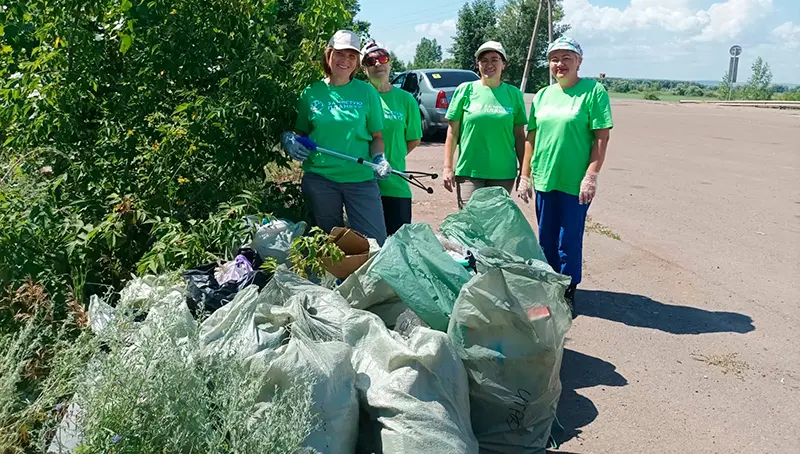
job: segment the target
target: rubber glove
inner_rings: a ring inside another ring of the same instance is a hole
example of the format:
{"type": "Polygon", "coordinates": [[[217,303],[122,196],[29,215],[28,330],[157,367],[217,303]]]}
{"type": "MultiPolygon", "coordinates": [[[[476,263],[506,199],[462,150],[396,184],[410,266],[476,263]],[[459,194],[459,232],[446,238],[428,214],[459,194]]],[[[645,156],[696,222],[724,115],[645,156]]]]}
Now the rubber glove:
{"type": "Polygon", "coordinates": [[[382,180],[387,178],[391,176],[392,170],[391,166],[385,158],[383,153],[378,153],[373,159],[372,163],[378,166],[374,168],[374,172],[377,179],[382,180]]]}
{"type": "Polygon", "coordinates": [[[522,176],[521,175],[517,191],[519,196],[525,203],[529,203],[533,196],[533,188],[531,185],[530,177],[522,176]]]}
{"type": "Polygon", "coordinates": [[[598,174],[595,172],[587,172],[581,183],[580,190],[579,199],[579,203],[583,205],[591,203],[596,194],[598,174]]]}
{"type": "Polygon", "coordinates": [[[291,132],[284,132],[282,136],[281,142],[284,149],[289,155],[289,156],[298,161],[302,162],[309,157],[312,151],[316,149],[315,143],[306,137],[298,136],[291,132]]]}

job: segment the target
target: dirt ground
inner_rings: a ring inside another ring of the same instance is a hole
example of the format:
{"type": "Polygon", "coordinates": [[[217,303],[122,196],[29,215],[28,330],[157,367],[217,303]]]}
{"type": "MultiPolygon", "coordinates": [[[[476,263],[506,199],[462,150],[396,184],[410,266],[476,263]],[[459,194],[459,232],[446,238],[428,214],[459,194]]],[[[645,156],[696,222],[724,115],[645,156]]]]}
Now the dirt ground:
{"type": "MultiPolygon", "coordinates": [[[[800,451],[800,183],[800,112],[627,101],[613,102],[614,123],[607,160],[599,179],[598,195],[591,208],[585,245],[585,276],[575,301],[579,315],[570,331],[562,369],[563,392],[558,417],[566,429],[559,452],[586,453],[779,453],[800,451]]],[[[456,206],[455,196],[436,183],[434,196],[415,191],[414,220],[437,226],[456,206]]],[[[408,169],[441,171],[443,144],[426,142],[409,157],[408,169]]],[[[533,206],[520,202],[531,223],[536,224],[533,206]]]]}

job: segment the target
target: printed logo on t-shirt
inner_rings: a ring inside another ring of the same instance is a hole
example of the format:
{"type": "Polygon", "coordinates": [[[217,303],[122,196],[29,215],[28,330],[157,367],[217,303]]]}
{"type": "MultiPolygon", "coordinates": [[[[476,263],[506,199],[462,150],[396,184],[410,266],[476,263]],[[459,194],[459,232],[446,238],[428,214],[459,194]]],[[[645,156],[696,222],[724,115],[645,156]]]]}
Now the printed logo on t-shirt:
{"type": "Polygon", "coordinates": [[[390,110],[384,110],[384,115],[385,119],[403,121],[405,121],[405,116],[402,112],[398,112],[390,110]]]}
{"type": "Polygon", "coordinates": [[[477,112],[484,113],[504,115],[507,114],[514,114],[514,108],[510,107],[506,107],[496,104],[492,104],[470,103],[469,111],[477,113],[477,112]]]}
{"type": "Polygon", "coordinates": [[[540,119],[551,117],[561,117],[563,118],[574,117],[578,115],[580,110],[580,105],[574,105],[556,106],[550,105],[546,105],[535,110],[535,118],[540,119]]]}
{"type": "MultiPolygon", "coordinates": [[[[344,100],[340,100],[338,101],[331,101],[327,102],[327,109],[328,111],[345,110],[359,110],[363,108],[364,103],[360,101],[344,100]]],[[[311,110],[315,113],[321,113],[326,107],[326,103],[319,100],[313,100],[311,104],[311,110]]]]}

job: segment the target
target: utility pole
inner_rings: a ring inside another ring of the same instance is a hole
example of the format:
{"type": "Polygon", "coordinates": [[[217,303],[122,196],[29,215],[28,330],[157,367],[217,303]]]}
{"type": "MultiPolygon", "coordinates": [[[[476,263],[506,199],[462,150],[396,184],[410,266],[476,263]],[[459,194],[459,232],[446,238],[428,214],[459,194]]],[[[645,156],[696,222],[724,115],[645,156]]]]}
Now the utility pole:
{"type": "Polygon", "coordinates": [[[539,22],[542,9],[542,2],[543,0],[539,0],[539,4],[538,7],[531,39],[528,51],[521,84],[520,89],[524,94],[525,92],[528,81],[530,69],[532,63],[533,57],[533,52],[535,48],[536,35],[538,30],[539,22]]]}
{"type": "MultiPolygon", "coordinates": [[[[552,4],[552,0],[547,0],[548,6],[548,46],[552,44],[553,40],[553,25],[552,4]]],[[[549,76],[549,80],[550,84],[554,84],[553,74],[548,70],[549,76]]]]}

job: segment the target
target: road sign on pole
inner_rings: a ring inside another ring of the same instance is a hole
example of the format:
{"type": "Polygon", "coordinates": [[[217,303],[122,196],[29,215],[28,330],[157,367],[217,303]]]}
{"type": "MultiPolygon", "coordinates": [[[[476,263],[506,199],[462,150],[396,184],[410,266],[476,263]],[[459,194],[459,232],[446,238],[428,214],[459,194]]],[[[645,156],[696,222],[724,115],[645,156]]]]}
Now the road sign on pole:
{"type": "Polygon", "coordinates": [[[729,54],[731,55],[729,63],[728,78],[729,89],[728,90],[728,99],[730,100],[731,95],[733,90],[733,86],[737,81],[738,71],[739,57],[742,52],[742,47],[738,45],[733,45],[729,50],[729,54]]]}
{"type": "Polygon", "coordinates": [[[729,76],[729,82],[733,84],[737,82],[738,69],[739,57],[732,57],[730,58],[728,74],[729,76]]]}

